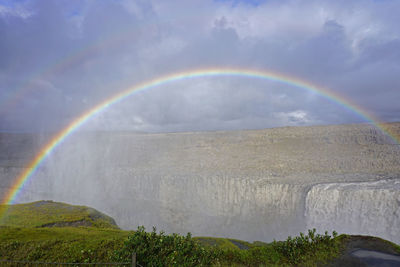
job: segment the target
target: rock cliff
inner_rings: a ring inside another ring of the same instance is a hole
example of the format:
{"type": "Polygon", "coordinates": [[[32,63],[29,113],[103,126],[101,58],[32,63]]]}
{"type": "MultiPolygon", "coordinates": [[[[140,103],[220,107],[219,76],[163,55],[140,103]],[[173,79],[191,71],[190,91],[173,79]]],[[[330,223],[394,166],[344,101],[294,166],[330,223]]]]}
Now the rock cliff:
{"type": "MultiPolygon", "coordinates": [[[[226,236],[247,240],[264,240],[280,239],[314,227],[323,230],[334,230],[351,234],[369,234],[400,242],[400,233],[397,229],[400,223],[400,146],[374,126],[366,124],[346,125],[277,128],[273,129],[225,132],[208,132],[141,134],[125,132],[110,132],[78,133],[71,136],[57,148],[35,173],[18,196],[19,202],[49,199],[92,206],[114,217],[119,225],[126,229],[135,229],[137,225],[156,226],[169,232],[191,232],[196,235],[226,236]]],[[[6,192],[17,176],[48,139],[50,135],[18,134],[0,134],[0,196],[6,192]]],[[[387,125],[395,132],[400,133],[400,122],[387,125]]]]}

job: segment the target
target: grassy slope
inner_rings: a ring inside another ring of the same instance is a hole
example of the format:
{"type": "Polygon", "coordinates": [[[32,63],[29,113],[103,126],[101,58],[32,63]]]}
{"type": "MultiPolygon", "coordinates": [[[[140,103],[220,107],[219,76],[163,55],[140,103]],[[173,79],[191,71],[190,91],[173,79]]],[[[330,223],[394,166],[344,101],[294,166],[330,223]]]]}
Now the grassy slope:
{"type": "Polygon", "coordinates": [[[127,238],[130,232],[120,230],[111,217],[101,213],[94,209],[83,206],[76,206],[50,201],[39,201],[34,203],[19,204],[7,206],[0,206],[0,210],[6,211],[0,220],[0,259],[5,259],[37,261],[80,262],[89,262],[93,260],[106,262],[111,259],[113,251],[121,247],[123,243],[127,238]]]}
{"type": "Polygon", "coordinates": [[[0,219],[0,226],[27,227],[46,227],[55,226],[59,227],[66,226],[90,226],[104,228],[113,228],[117,229],[118,227],[112,218],[92,208],[81,206],[75,206],[57,202],[47,201],[38,201],[32,203],[9,205],[10,206],[0,205],[0,210],[4,211],[4,215],[0,219]]]}
{"type": "Polygon", "coordinates": [[[24,260],[33,261],[79,262],[90,262],[94,261],[109,262],[112,258],[113,250],[120,248],[129,235],[129,231],[123,231],[116,229],[112,229],[89,227],[73,227],[31,228],[0,227],[0,259],[24,260]]]}

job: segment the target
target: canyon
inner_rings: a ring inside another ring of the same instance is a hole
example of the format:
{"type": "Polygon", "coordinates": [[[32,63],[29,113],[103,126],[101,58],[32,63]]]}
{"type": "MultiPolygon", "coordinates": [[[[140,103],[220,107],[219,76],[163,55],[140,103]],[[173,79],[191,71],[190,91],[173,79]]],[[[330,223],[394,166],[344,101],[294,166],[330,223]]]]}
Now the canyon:
{"type": "MultiPolygon", "coordinates": [[[[80,132],[70,135],[47,157],[22,188],[15,201],[19,203],[40,200],[54,200],[93,207],[113,217],[122,229],[136,229],[140,224],[149,229],[154,226],[167,232],[190,233],[197,236],[213,236],[234,238],[251,241],[257,240],[266,241],[279,240],[315,227],[319,232],[335,230],[339,233],[373,235],[400,243],[400,147],[398,143],[375,126],[368,124],[287,127],[257,130],[202,132],[156,133],[115,132],[80,132]]],[[[4,197],[32,159],[51,138],[52,134],[14,133],[0,133],[0,197],[4,197]]],[[[400,123],[391,123],[387,125],[395,134],[400,135],[400,123]]]]}

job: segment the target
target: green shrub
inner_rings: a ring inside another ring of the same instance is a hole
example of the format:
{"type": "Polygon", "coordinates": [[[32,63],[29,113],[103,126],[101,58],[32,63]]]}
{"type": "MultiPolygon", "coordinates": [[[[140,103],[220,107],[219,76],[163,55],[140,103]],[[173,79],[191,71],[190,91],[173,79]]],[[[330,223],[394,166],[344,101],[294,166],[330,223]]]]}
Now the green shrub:
{"type": "Polygon", "coordinates": [[[217,258],[217,250],[211,249],[206,249],[193,239],[190,233],[184,236],[177,234],[166,235],[162,230],[158,235],[154,226],[152,232],[146,232],[144,227],[140,226],[128,239],[124,244],[123,248],[115,251],[114,258],[116,262],[130,262],[133,253],[136,253],[137,261],[140,265],[147,266],[210,266],[217,258]]]}
{"type": "Polygon", "coordinates": [[[333,237],[330,236],[326,230],[325,235],[316,234],[316,230],[315,228],[312,230],[308,230],[308,235],[304,235],[302,232],[300,235],[293,238],[290,235],[286,241],[273,241],[272,246],[288,260],[290,264],[298,264],[304,260],[311,255],[315,255],[316,252],[320,250],[336,250],[338,246],[337,242],[335,240],[337,233],[333,230],[333,237]]]}

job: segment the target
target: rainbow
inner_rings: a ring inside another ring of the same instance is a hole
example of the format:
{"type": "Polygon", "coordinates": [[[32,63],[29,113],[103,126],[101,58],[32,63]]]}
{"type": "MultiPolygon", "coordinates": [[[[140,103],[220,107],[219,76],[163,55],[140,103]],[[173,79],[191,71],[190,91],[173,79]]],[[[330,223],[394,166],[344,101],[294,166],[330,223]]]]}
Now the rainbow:
{"type": "MultiPolygon", "coordinates": [[[[18,194],[23,188],[27,181],[30,179],[41,164],[51,152],[55,149],[70,135],[94,116],[102,111],[126,98],[131,96],[135,93],[152,88],[178,81],[204,77],[234,76],[261,79],[278,82],[309,91],[314,92],[352,111],[360,116],[368,122],[370,122],[389,136],[398,144],[400,140],[395,134],[392,134],[369,113],[350,101],[339,95],[322,87],[318,87],[306,81],[290,76],[270,71],[235,68],[208,68],[206,69],[199,69],[170,74],[137,84],[105,100],[84,113],[74,120],[65,128],[53,137],[41,150],[18,177],[15,182],[0,203],[5,204],[12,204],[15,200],[18,194]]],[[[2,214],[0,210],[0,219],[2,214]]]]}

